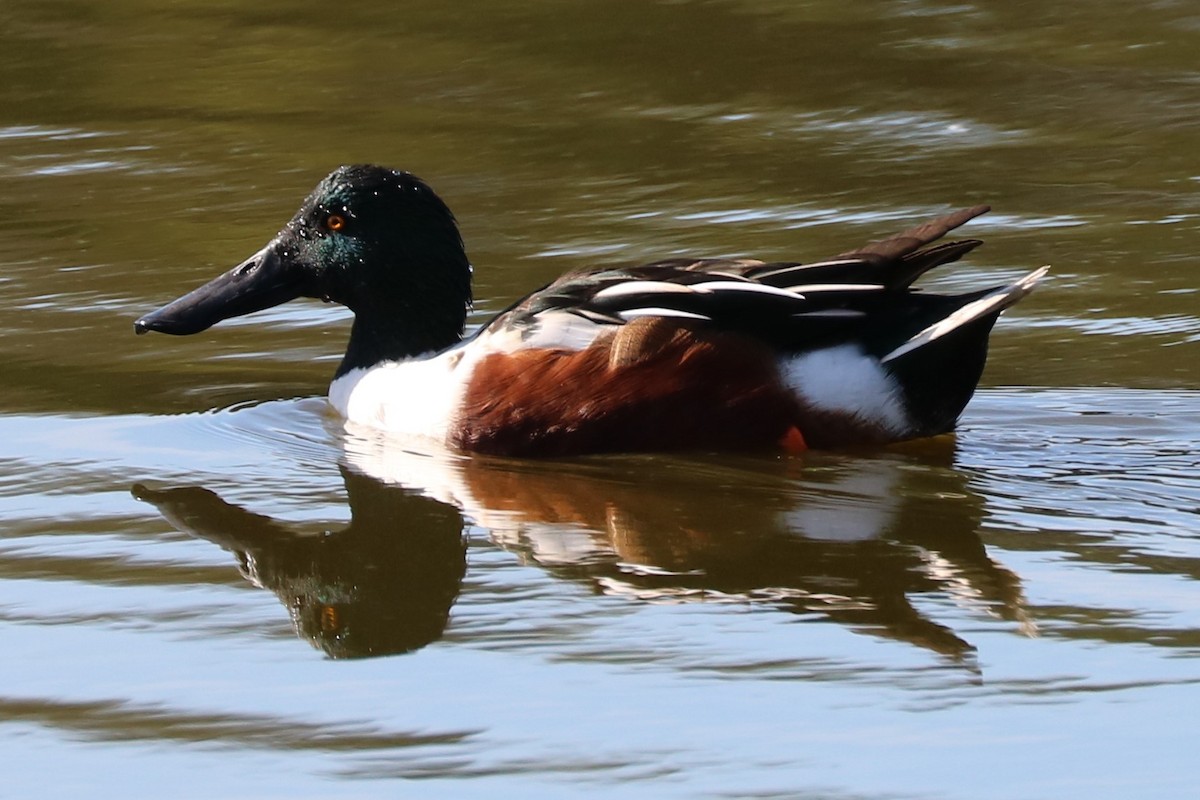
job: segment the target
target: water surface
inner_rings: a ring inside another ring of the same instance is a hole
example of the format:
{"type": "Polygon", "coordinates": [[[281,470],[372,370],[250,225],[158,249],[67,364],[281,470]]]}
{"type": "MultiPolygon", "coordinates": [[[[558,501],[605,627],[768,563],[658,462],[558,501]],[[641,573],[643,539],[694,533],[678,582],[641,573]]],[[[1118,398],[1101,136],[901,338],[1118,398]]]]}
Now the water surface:
{"type": "Polygon", "coordinates": [[[528,796],[945,798],[1190,796],[1200,661],[1200,328],[1195,261],[1199,95],[1194,67],[1200,21],[1187,4],[1072,4],[628,2],[361,5],[299,11],[287,4],[38,2],[0,10],[0,370],[0,619],[9,653],[0,671],[1,796],[528,796]],[[970,226],[988,245],[931,282],[951,289],[989,285],[1049,262],[1051,278],[998,325],[984,382],[956,435],[872,452],[813,454],[797,459],[699,454],[525,462],[410,453],[340,423],[321,399],[346,337],[346,313],[300,301],[187,339],[132,336],[131,319],[254,253],[331,167],[360,160],[407,168],[428,179],[457,212],[476,272],[476,322],[568,268],[689,254],[808,259],[834,254],[950,207],[990,201],[996,210],[970,226]]]}

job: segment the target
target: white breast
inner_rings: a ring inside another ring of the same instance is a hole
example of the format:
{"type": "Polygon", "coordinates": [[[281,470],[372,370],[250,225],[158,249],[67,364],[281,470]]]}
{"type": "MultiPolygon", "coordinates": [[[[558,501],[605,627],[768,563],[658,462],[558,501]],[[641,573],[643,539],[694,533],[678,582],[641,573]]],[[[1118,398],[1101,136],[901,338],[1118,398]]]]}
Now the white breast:
{"type": "Polygon", "coordinates": [[[435,356],[383,363],[372,367],[354,370],[334,380],[329,389],[329,402],[349,421],[401,435],[425,437],[444,443],[476,359],[464,358],[465,350],[454,348],[435,356]]]}
{"type": "MultiPolygon", "coordinates": [[[[396,435],[428,438],[445,445],[475,368],[487,356],[534,346],[549,346],[536,337],[523,337],[520,332],[501,329],[432,355],[378,364],[371,367],[354,370],[334,380],[330,386],[328,396],[331,405],[349,421],[383,430],[396,435]]],[[[574,337],[584,346],[595,338],[595,324],[582,322],[574,337]]]]}

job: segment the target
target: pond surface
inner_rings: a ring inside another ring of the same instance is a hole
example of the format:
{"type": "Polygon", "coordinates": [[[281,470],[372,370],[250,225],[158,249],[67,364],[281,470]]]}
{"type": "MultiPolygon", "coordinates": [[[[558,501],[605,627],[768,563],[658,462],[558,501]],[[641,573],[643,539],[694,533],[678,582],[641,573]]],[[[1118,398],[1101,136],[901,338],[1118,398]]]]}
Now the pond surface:
{"type": "Polygon", "coordinates": [[[558,2],[353,4],[299,9],[288,3],[32,1],[0,9],[0,483],[0,624],[8,655],[0,666],[0,797],[557,797],[1068,798],[1193,796],[1200,672],[1200,280],[1194,263],[1200,215],[1200,17],[1191,3],[558,2]],[[339,421],[322,398],[347,336],[346,312],[299,301],[186,339],[132,336],[131,320],[254,253],[331,167],[366,160],[409,169],[429,180],[457,213],[477,275],[475,323],[568,268],[690,254],[810,260],[840,252],[946,209],[990,201],[996,211],[969,226],[988,245],[929,282],[949,289],[991,285],[1049,262],[1051,276],[996,327],[986,376],[956,435],[875,451],[779,458],[704,454],[522,462],[407,452],[339,421]]]}

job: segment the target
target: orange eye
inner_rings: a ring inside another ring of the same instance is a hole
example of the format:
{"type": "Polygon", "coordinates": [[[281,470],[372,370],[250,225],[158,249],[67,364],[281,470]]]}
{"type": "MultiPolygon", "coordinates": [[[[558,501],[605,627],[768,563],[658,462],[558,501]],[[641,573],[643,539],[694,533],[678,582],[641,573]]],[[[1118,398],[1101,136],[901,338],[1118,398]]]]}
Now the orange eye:
{"type": "Polygon", "coordinates": [[[347,222],[345,217],[339,214],[330,214],[325,220],[325,227],[331,231],[342,231],[346,226],[347,222]]]}
{"type": "Polygon", "coordinates": [[[320,622],[322,630],[327,633],[336,631],[340,627],[340,623],[338,611],[336,607],[327,605],[321,607],[320,618],[320,622]]]}

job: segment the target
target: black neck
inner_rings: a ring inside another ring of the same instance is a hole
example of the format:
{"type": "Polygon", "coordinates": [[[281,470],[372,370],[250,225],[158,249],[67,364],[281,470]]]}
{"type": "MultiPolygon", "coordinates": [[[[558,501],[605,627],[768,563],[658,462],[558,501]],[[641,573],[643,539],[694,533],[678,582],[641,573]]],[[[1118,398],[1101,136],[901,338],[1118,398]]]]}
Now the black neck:
{"type": "Polygon", "coordinates": [[[441,325],[430,324],[418,330],[396,324],[398,317],[392,314],[382,318],[375,315],[359,313],[355,317],[346,351],[334,377],[338,378],[355,369],[372,367],[383,362],[400,360],[434,353],[446,349],[461,340],[463,321],[443,320],[441,325]]]}
{"type": "Polygon", "coordinates": [[[361,262],[365,269],[346,272],[347,282],[337,288],[332,298],[353,310],[355,317],[345,355],[335,375],[335,379],[355,369],[372,367],[382,362],[401,360],[439,352],[461,341],[471,297],[471,268],[450,213],[442,207],[435,221],[419,228],[405,229],[405,239],[394,246],[387,259],[368,252],[361,262]]]}

